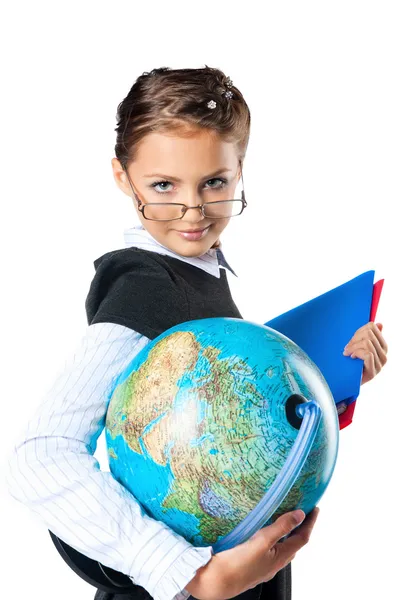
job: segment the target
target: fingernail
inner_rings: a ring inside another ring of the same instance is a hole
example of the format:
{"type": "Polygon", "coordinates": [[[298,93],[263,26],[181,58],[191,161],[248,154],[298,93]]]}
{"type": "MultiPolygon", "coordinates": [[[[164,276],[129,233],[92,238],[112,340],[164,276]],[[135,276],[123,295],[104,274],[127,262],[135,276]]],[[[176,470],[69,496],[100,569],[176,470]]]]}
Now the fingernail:
{"type": "Polygon", "coordinates": [[[305,518],[305,514],[304,511],[303,511],[299,509],[299,510],[294,511],[294,516],[296,523],[300,524],[304,519],[305,518]]]}

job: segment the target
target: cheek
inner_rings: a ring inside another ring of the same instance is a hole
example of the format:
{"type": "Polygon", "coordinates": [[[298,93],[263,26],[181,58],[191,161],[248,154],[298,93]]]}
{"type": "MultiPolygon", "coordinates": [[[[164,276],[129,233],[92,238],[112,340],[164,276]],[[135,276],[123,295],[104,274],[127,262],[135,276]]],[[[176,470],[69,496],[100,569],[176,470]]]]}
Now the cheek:
{"type": "Polygon", "coordinates": [[[168,229],[168,222],[145,220],[144,221],[144,225],[148,232],[155,237],[158,236],[165,234],[168,229]]]}
{"type": "Polygon", "coordinates": [[[220,233],[226,228],[230,221],[230,219],[222,219],[215,222],[213,228],[215,233],[220,233]]]}

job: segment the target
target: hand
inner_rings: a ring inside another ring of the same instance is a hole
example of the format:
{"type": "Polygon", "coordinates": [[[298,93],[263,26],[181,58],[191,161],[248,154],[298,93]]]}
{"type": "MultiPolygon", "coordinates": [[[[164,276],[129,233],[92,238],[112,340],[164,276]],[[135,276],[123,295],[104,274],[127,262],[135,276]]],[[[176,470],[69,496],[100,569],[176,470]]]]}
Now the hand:
{"type": "Polygon", "coordinates": [[[381,333],[383,326],[381,323],[370,322],[357,330],[353,337],[346,346],[343,353],[346,356],[351,355],[351,358],[358,358],[364,361],[361,385],[373,379],[381,370],[387,361],[388,346],[381,333]]]}
{"type": "Polygon", "coordinates": [[[261,529],[247,541],[235,547],[212,556],[211,560],[203,567],[197,570],[196,576],[186,586],[186,590],[198,600],[226,600],[232,598],[261,583],[272,579],[278,572],[292,561],[298,550],[308,542],[319,512],[319,508],[314,508],[305,519],[303,511],[291,511],[280,516],[273,524],[261,529]],[[299,513],[304,520],[300,526],[301,519],[296,522],[295,513],[299,513]],[[287,538],[283,542],[278,541],[288,535],[294,528],[298,528],[287,538]]]}

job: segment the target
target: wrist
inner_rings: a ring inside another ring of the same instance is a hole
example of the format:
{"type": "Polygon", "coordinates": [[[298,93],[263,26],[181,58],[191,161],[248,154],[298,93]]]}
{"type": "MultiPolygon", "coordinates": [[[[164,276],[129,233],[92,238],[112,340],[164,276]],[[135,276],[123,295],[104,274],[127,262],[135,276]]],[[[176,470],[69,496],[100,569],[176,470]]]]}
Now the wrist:
{"type": "Polygon", "coordinates": [[[193,578],[185,587],[191,596],[193,596],[199,600],[222,600],[226,597],[223,594],[223,589],[224,587],[222,574],[216,565],[216,557],[214,554],[207,564],[199,568],[193,578]]]}

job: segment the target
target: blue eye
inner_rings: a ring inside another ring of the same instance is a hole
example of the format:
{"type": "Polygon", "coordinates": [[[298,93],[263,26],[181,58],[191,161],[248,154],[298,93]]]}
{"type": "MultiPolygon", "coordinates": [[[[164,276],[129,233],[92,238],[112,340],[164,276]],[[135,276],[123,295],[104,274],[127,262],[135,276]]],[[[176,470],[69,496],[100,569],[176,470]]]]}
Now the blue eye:
{"type": "Polygon", "coordinates": [[[215,189],[220,189],[224,187],[226,185],[227,181],[226,179],[220,178],[213,178],[209,180],[208,181],[207,183],[211,181],[220,181],[222,184],[217,188],[212,188],[215,189]]]}
{"type": "MultiPolygon", "coordinates": [[[[172,185],[171,182],[165,181],[158,181],[160,182],[156,182],[150,185],[152,186],[150,187],[155,188],[157,186],[164,184],[172,185]]],[[[164,192],[160,192],[160,190],[155,189],[155,191],[159,193],[163,193],[164,192]]]]}
{"type": "MultiPolygon", "coordinates": [[[[166,180],[163,180],[152,183],[150,187],[154,189],[157,193],[163,194],[169,191],[171,191],[164,188],[162,191],[158,189],[155,187],[167,184],[165,185],[173,185],[172,183],[166,180]]],[[[206,183],[218,181],[222,184],[217,187],[213,186],[208,189],[212,189],[219,190],[223,188],[224,188],[227,183],[227,180],[223,178],[211,178],[213,179],[209,179],[206,183]]]]}

